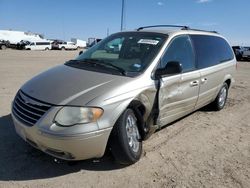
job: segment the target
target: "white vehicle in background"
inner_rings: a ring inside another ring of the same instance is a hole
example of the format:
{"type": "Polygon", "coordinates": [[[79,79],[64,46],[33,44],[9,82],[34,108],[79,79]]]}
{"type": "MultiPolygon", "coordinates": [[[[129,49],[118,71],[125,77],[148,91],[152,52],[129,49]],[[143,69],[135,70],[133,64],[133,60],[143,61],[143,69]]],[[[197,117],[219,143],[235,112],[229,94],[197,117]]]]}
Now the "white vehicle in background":
{"type": "Polygon", "coordinates": [[[63,42],[62,44],[58,44],[58,48],[61,50],[77,50],[77,45],[73,42],[63,42]]]}
{"type": "Polygon", "coordinates": [[[87,42],[86,41],[74,38],[73,39],[72,37],[71,42],[75,43],[75,44],[79,50],[80,47],[81,48],[85,48],[87,46],[87,42]]]}
{"type": "Polygon", "coordinates": [[[37,42],[32,42],[24,47],[26,50],[51,50],[52,48],[51,42],[49,41],[35,41],[37,42]]]}

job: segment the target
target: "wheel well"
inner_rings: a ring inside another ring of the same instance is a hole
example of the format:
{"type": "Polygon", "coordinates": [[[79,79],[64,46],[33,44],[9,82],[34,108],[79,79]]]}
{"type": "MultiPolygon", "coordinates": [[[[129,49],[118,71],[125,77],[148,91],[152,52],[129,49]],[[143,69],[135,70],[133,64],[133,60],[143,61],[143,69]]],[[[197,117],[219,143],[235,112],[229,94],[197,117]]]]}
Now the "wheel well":
{"type": "Polygon", "coordinates": [[[132,110],[140,112],[140,115],[144,116],[143,115],[145,114],[146,110],[145,106],[139,101],[138,100],[134,100],[129,104],[128,108],[131,108],[132,110]]]}
{"type": "MultiPolygon", "coordinates": [[[[144,105],[139,101],[138,100],[134,100],[131,102],[130,103],[127,108],[128,108],[132,109],[137,119],[138,123],[138,128],[141,136],[144,137],[145,133],[144,128],[145,121],[144,121],[143,117],[146,111],[146,109],[144,105]]],[[[107,147],[108,149],[110,145],[110,135],[108,140],[107,147]]],[[[112,130],[111,135],[113,131],[114,130],[112,130]]]]}
{"type": "Polygon", "coordinates": [[[229,79],[224,82],[228,85],[228,88],[230,88],[231,82],[231,80],[229,79]]]}
{"type": "Polygon", "coordinates": [[[143,138],[144,138],[146,134],[145,125],[146,121],[145,123],[144,117],[146,110],[145,106],[139,101],[138,100],[134,100],[129,104],[128,108],[132,109],[134,112],[138,122],[138,128],[140,133],[142,137],[143,138]]]}

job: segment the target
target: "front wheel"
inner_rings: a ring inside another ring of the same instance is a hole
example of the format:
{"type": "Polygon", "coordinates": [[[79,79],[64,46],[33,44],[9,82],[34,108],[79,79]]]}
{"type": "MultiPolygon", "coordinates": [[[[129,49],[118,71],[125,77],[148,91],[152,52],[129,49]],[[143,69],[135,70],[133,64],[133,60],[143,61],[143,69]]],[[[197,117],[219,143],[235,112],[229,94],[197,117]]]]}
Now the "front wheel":
{"type": "Polygon", "coordinates": [[[228,94],[228,87],[227,83],[224,83],[221,88],[215,100],[212,104],[215,110],[219,111],[220,110],[224,108],[227,98],[228,94]]]}
{"type": "Polygon", "coordinates": [[[138,128],[137,119],[132,109],[126,109],[117,121],[113,129],[111,134],[110,141],[111,152],[118,163],[128,165],[132,164],[136,162],[140,159],[142,151],[142,143],[140,134],[138,128]]]}

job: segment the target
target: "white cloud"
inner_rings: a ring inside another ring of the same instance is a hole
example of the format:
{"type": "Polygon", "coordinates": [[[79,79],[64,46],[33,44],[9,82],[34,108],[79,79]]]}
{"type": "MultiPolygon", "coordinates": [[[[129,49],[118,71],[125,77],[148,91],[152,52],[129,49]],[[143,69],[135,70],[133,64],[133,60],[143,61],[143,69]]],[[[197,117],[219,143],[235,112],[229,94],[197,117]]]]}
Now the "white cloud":
{"type": "Polygon", "coordinates": [[[163,6],[164,4],[164,3],[160,1],[156,3],[158,4],[156,5],[163,6]]]}
{"type": "Polygon", "coordinates": [[[198,0],[197,3],[208,3],[212,1],[213,0],[198,0]]]}

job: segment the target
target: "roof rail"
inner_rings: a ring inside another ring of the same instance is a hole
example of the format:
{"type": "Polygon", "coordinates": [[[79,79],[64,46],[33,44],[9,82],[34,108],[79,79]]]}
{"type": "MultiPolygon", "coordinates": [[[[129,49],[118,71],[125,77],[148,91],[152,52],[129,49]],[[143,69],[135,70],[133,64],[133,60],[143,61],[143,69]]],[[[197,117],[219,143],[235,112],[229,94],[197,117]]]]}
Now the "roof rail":
{"type": "Polygon", "coordinates": [[[187,30],[190,28],[188,26],[174,25],[154,25],[152,26],[148,26],[140,27],[136,30],[139,31],[146,28],[163,27],[170,27],[177,28],[181,28],[181,30],[187,30]]]}
{"type": "Polygon", "coordinates": [[[216,31],[210,31],[206,30],[196,29],[189,28],[188,30],[196,31],[200,31],[214,33],[219,33],[216,31]]]}
{"type": "Polygon", "coordinates": [[[219,33],[216,31],[210,31],[198,29],[194,29],[189,27],[190,26],[176,25],[151,25],[153,26],[148,26],[140,27],[137,29],[135,30],[139,31],[147,28],[164,27],[168,27],[179,28],[182,30],[186,30],[199,31],[209,32],[214,33],[219,33]]]}

